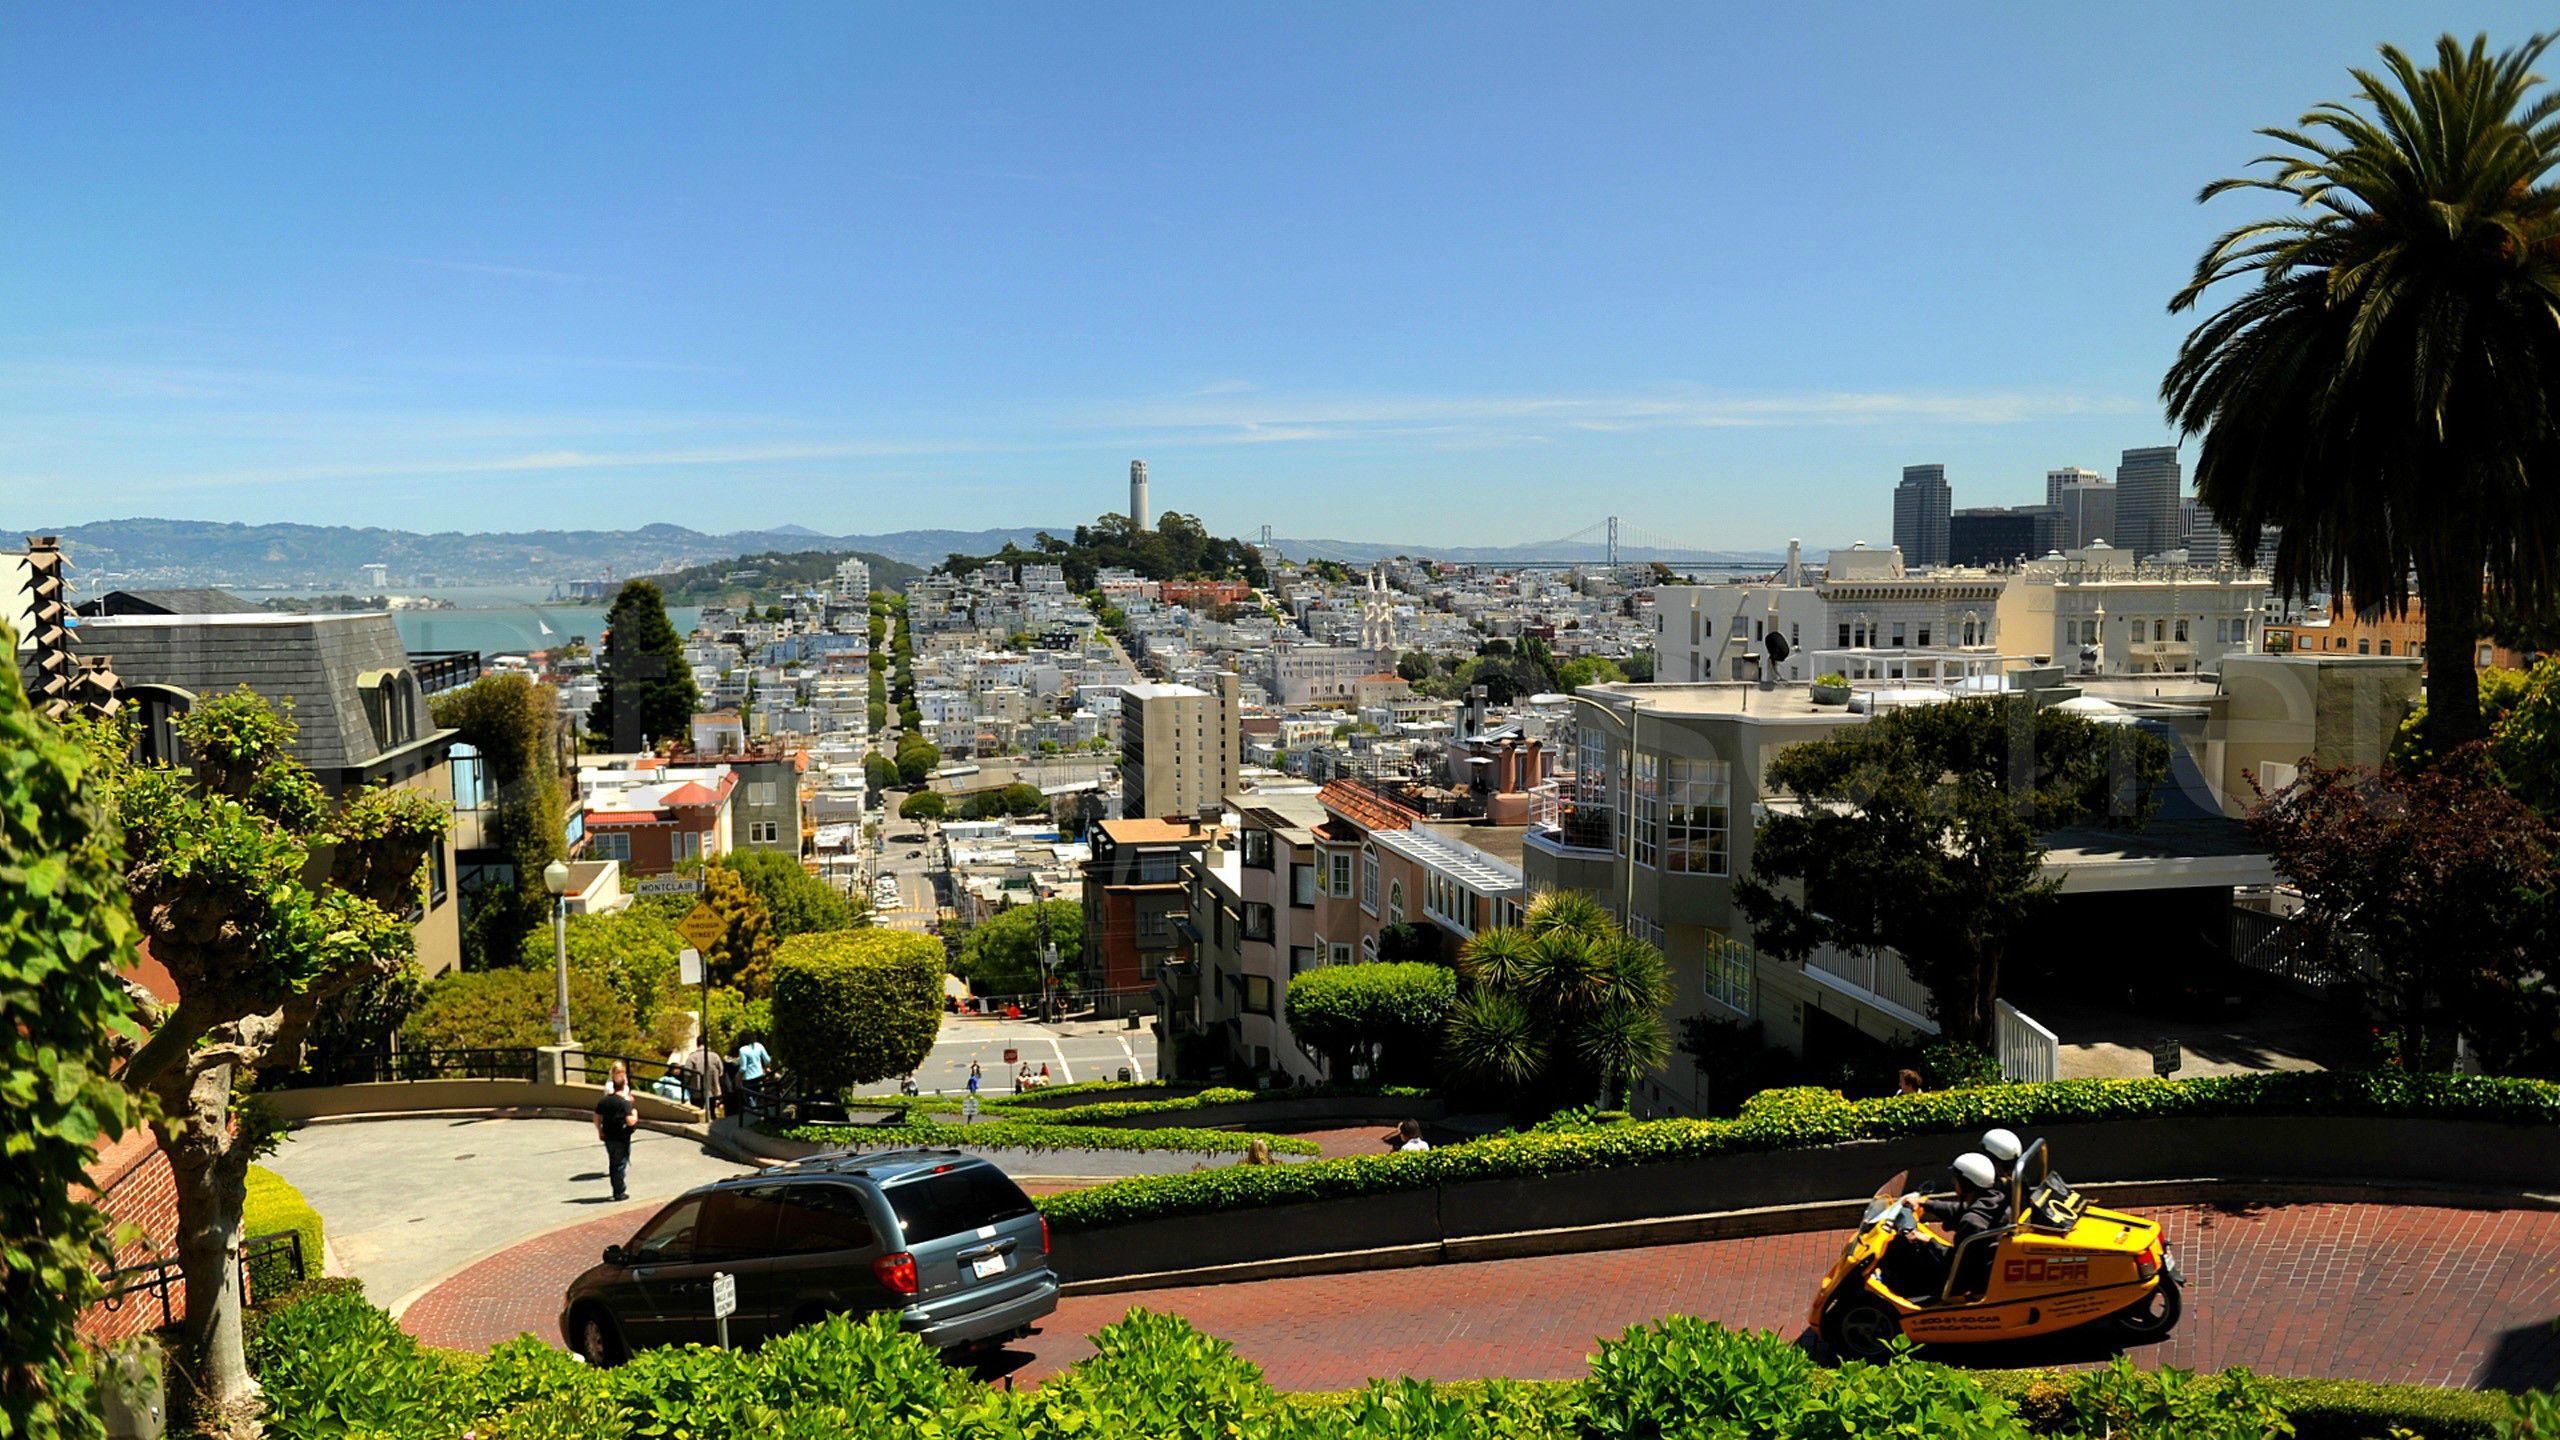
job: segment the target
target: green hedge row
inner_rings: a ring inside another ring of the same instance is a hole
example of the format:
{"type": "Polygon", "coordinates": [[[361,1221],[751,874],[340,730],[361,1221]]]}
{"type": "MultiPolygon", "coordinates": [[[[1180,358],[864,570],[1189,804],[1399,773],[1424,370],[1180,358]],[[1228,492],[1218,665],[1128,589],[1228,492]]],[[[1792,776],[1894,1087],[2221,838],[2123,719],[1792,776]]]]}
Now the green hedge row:
{"type": "Polygon", "coordinates": [[[616,1369],[595,1369],[528,1336],[505,1342],[483,1359],[423,1348],[352,1287],[327,1284],[252,1319],[247,1355],[264,1391],[266,1431],[280,1440],[436,1440],[467,1433],[489,1440],[674,1440],[709,1435],[884,1440],[1600,1440],[1604,1437],[1755,1437],[1760,1440],[1901,1436],[1941,1440],[2256,1440],[2293,1433],[2300,1440],[2472,1440],[2550,1403],[2403,1387],[2261,1380],[2237,1369],[2210,1376],[2114,1364],[2086,1374],[1980,1374],[1915,1360],[1824,1369],[1781,1338],[1677,1316],[1599,1342],[1587,1379],[1569,1382],[1387,1380],[1344,1394],[1283,1396],[1228,1345],[1176,1318],[1137,1310],[1093,1336],[1095,1355],[1032,1388],[999,1390],[946,1362],[889,1317],[835,1317],[746,1352],[692,1347],[644,1351],[616,1369]]]}
{"type": "Polygon", "coordinates": [[[1761,1152],[1912,1135],[1975,1131],[1996,1124],[2027,1131],[2059,1124],[2157,1118],[2253,1115],[2401,1116],[2543,1125],[2560,1124],[2560,1085],[2534,1080],[2379,1072],[2273,1072],[2182,1080],[2080,1080],[1984,1087],[1849,1101],[1830,1091],[1803,1089],[1764,1092],[1731,1120],[1663,1120],[1580,1131],[1499,1137],[1422,1153],[1349,1158],[1267,1169],[1134,1178],[1044,1199],[1043,1208],[1061,1229],[1094,1228],[1162,1217],[1411,1190],[1483,1180],[1530,1178],[1744,1152],[1761,1152]]]}
{"type": "Polygon", "coordinates": [[[960,1146],[1048,1151],[1170,1151],[1232,1154],[1242,1152],[1255,1138],[1265,1140],[1276,1154],[1320,1154],[1316,1143],[1294,1137],[1225,1130],[1168,1127],[1128,1128],[1050,1124],[1005,1116],[969,1124],[945,1123],[911,1114],[902,1124],[874,1126],[803,1125],[780,1132],[783,1139],[835,1146],[960,1146]]]}
{"type": "MultiPolygon", "coordinates": [[[[1184,1113],[1204,1108],[1334,1098],[1387,1098],[1419,1100],[1433,1099],[1437,1092],[1417,1087],[1350,1084],[1311,1085],[1271,1090],[1249,1090],[1231,1087],[1197,1089],[1103,1081],[1051,1087],[1021,1094],[985,1093],[980,1098],[982,1113],[1006,1112],[1025,1117],[1036,1115],[1055,1123],[1073,1124],[1184,1113]],[[1061,1104],[1057,1098],[1115,1093],[1149,1092],[1141,1098],[1099,1100],[1061,1104]]],[[[846,1100],[848,1108],[899,1113],[960,1113],[963,1096],[938,1095],[863,1097],[846,1100]]]]}
{"type": "Polygon", "coordinates": [[[251,1165],[246,1172],[241,1236],[245,1242],[278,1232],[292,1232],[300,1236],[301,1272],[295,1273],[289,1253],[254,1258],[247,1268],[252,1297],[278,1298],[305,1280],[320,1277],[324,1264],[324,1231],[321,1217],[294,1186],[266,1167],[251,1165]]]}

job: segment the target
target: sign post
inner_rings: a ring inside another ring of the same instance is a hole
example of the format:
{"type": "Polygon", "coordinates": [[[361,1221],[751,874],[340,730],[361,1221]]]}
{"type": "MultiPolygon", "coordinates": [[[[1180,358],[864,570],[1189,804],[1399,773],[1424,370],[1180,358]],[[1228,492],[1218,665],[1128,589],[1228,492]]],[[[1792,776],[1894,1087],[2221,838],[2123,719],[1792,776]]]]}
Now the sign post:
{"type": "Polygon", "coordinates": [[[965,1095],[962,1110],[965,1125],[974,1125],[979,1112],[979,1102],[975,1092],[965,1095]]]}
{"type": "Polygon", "coordinates": [[[2152,1041],[2151,1048],[2155,1076],[2166,1078],[2182,1068],[2183,1056],[2181,1043],[2173,1036],[2161,1036],[2152,1041]]]}
{"type": "Polygon", "coordinates": [[[736,1310],[736,1288],[734,1275],[727,1272],[719,1272],[714,1275],[711,1288],[713,1313],[717,1327],[719,1345],[724,1350],[729,1347],[727,1319],[736,1310]]]}
{"type": "MultiPolygon", "coordinates": [[[[699,953],[699,973],[698,1048],[709,1050],[711,1038],[709,1031],[707,951],[727,934],[727,924],[708,903],[697,901],[674,928],[699,953]]],[[[707,1121],[712,1118],[717,1082],[707,1065],[697,1065],[692,1085],[697,1092],[707,1121]]]]}
{"type": "Polygon", "coordinates": [[[702,882],[697,878],[677,876],[651,876],[638,881],[634,888],[634,893],[639,896],[651,896],[685,894],[698,894],[702,888],[702,882]]]}

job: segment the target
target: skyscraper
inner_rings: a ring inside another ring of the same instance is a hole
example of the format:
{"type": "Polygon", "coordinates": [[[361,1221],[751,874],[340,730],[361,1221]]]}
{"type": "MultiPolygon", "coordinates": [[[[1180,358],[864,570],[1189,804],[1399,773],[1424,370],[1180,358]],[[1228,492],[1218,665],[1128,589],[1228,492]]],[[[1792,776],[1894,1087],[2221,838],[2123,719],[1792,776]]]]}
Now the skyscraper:
{"type": "Polygon", "coordinates": [[[1940,567],[1948,563],[1951,492],[1941,464],[1905,466],[1894,496],[1893,538],[1908,568],[1940,567]]]}
{"type": "Polygon", "coordinates": [[[1144,460],[1132,460],[1130,467],[1130,504],[1129,515],[1135,530],[1146,531],[1150,524],[1150,512],[1147,468],[1144,460]]]}
{"type": "Polygon", "coordinates": [[[2176,446],[2126,449],[2117,472],[2114,548],[2126,551],[2138,560],[2182,546],[2186,539],[2182,508],[2182,471],[2176,446]]]}
{"type": "Polygon", "coordinates": [[[2048,518],[2038,542],[2038,554],[2086,547],[2098,539],[2110,539],[2115,528],[2114,485],[2095,471],[2079,467],[2063,467],[2046,472],[2048,518]]]}

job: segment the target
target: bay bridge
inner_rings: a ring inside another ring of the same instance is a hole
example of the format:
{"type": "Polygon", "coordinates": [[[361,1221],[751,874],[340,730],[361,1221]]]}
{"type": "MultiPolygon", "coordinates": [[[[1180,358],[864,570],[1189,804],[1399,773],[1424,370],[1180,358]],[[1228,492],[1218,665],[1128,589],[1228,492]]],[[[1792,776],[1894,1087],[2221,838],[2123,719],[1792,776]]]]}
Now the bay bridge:
{"type": "MultiPolygon", "coordinates": [[[[1407,553],[1449,564],[1515,569],[1556,569],[1659,565],[1680,573],[1754,574],[1777,569],[1779,561],[1767,552],[1735,551],[1625,526],[1620,517],[1609,516],[1562,537],[1508,546],[1415,547],[1407,553]]],[[[1376,556],[1380,547],[1362,546],[1328,554],[1327,541],[1274,541],[1272,526],[1262,526],[1262,542],[1305,552],[1300,558],[1365,563],[1376,556]]]]}

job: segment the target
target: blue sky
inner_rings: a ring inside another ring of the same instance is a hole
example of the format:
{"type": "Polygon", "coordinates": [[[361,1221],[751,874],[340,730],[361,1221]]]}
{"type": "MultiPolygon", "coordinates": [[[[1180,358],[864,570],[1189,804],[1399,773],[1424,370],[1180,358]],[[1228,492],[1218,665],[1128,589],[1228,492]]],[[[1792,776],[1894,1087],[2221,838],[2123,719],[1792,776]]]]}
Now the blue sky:
{"type": "Polygon", "coordinates": [[[2043,471],[2166,440],[2155,387],[2184,327],[2163,308],[2205,240],[2246,206],[2197,207],[2194,191],[2264,148],[2249,132],[2337,94],[2382,40],[2423,45],[2445,26],[2510,42],[2549,14],[2520,5],[1562,6],[834,5],[15,6],[0,28],[0,522],[21,528],[130,515],[467,529],[808,526],[832,532],[1075,522],[1124,504],[1126,461],[1148,458],[1157,502],[1233,532],[1495,544],[1565,535],[1616,512],[1635,530],[1724,547],[1885,537],[1898,466],[1943,460],[1961,505],[2036,501],[2043,471]]]}

